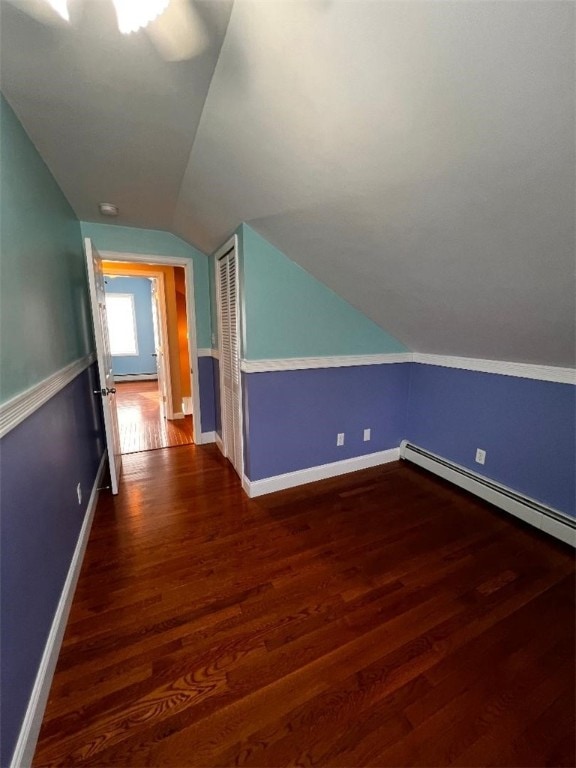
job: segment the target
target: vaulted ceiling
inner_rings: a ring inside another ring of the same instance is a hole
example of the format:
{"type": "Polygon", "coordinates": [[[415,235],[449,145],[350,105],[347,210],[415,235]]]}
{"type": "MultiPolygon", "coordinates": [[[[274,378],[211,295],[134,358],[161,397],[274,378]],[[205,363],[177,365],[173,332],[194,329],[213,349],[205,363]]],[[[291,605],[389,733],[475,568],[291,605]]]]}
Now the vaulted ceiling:
{"type": "Polygon", "coordinates": [[[72,0],[78,8],[71,27],[48,27],[3,1],[1,21],[1,85],[4,92],[81,219],[98,221],[97,202],[104,200],[120,205],[120,224],[172,230],[209,254],[243,221],[415,351],[571,366],[575,355],[575,6],[572,2],[507,0],[234,0],[195,0],[210,40],[202,55],[182,63],[163,62],[143,32],[126,38],[117,32],[111,4],[105,0],[72,0]]]}

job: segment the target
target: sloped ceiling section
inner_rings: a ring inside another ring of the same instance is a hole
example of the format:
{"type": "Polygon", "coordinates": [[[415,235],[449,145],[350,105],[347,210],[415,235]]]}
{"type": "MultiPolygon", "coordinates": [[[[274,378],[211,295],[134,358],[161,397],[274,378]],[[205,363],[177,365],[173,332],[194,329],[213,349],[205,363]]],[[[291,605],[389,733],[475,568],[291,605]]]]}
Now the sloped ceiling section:
{"type": "Polygon", "coordinates": [[[98,199],[111,199],[123,208],[120,223],[169,229],[210,253],[243,221],[410,348],[416,351],[560,365],[575,364],[574,135],[575,5],[564,2],[405,0],[235,0],[224,38],[229,3],[200,3],[212,26],[212,44],[201,58],[179,65],[162,63],[144,36],[120,40],[103,8],[109,3],[86,0],[77,39],[40,26],[14,11],[3,14],[2,82],[5,92],[81,218],[92,220],[98,199]]]}
{"type": "Polygon", "coordinates": [[[416,351],[564,365],[574,362],[574,7],[573,3],[493,2],[263,2],[236,2],[183,183],[176,219],[177,229],[209,252],[241,219],[397,338],[416,351]]]}

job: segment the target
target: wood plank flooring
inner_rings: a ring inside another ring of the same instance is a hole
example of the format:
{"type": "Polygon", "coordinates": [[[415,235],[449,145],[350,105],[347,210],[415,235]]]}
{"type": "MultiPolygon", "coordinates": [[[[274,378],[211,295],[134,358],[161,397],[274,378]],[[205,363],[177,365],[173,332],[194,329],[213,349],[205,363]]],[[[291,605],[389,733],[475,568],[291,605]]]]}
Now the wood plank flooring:
{"type": "Polygon", "coordinates": [[[253,500],[244,497],[238,479],[214,446],[192,446],[128,455],[120,497],[101,496],[45,716],[34,766],[574,766],[574,562],[572,550],[418,469],[400,462],[253,500]]]}
{"type": "Polygon", "coordinates": [[[192,416],[186,416],[182,419],[168,421],[161,416],[157,381],[115,382],[121,447],[122,454],[145,451],[190,444],[194,443],[192,416]]]}

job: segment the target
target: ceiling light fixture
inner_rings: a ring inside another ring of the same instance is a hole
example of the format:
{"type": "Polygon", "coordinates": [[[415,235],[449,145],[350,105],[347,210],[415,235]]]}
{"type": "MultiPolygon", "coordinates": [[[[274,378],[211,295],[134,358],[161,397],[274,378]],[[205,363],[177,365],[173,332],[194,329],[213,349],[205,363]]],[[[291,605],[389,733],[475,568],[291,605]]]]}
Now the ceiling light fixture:
{"type": "Polygon", "coordinates": [[[99,210],[102,216],[106,216],[113,217],[118,216],[119,211],[118,206],[110,203],[99,203],[99,210]]]}
{"type": "Polygon", "coordinates": [[[66,21],[70,21],[69,13],[68,8],[68,0],[47,0],[48,4],[59,14],[60,17],[66,21]]]}
{"type": "Polygon", "coordinates": [[[120,32],[127,35],[144,29],[161,58],[170,62],[185,61],[200,55],[209,43],[208,31],[192,0],[76,0],[76,7],[73,0],[0,0],[0,7],[4,1],[9,2],[43,24],[58,27],[64,27],[80,21],[82,4],[100,4],[114,7],[118,27],[120,32]]]}
{"type": "Polygon", "coordinates": [[[164,12],[169,4],[169,0],[113,0],[116,11],[120,31],[124,34],[129,34],[147,26],[152,21],[164,12]]]}

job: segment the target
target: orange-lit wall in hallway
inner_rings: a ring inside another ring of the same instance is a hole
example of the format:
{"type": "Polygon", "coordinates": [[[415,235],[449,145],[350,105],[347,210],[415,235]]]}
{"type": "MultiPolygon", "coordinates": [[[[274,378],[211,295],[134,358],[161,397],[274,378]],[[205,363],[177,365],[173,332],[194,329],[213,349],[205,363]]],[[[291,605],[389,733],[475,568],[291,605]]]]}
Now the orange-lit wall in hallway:
{"type": "Polygon", "coordinates": [[[188,336],[188,327],[186,297],[186,289],[184,268],[180,267],[174,267],[175,286],[179,353],[179,369],[182,398],[191,396],[191,381],[190,376],[191,366],[189,353],[188,336]]]}

